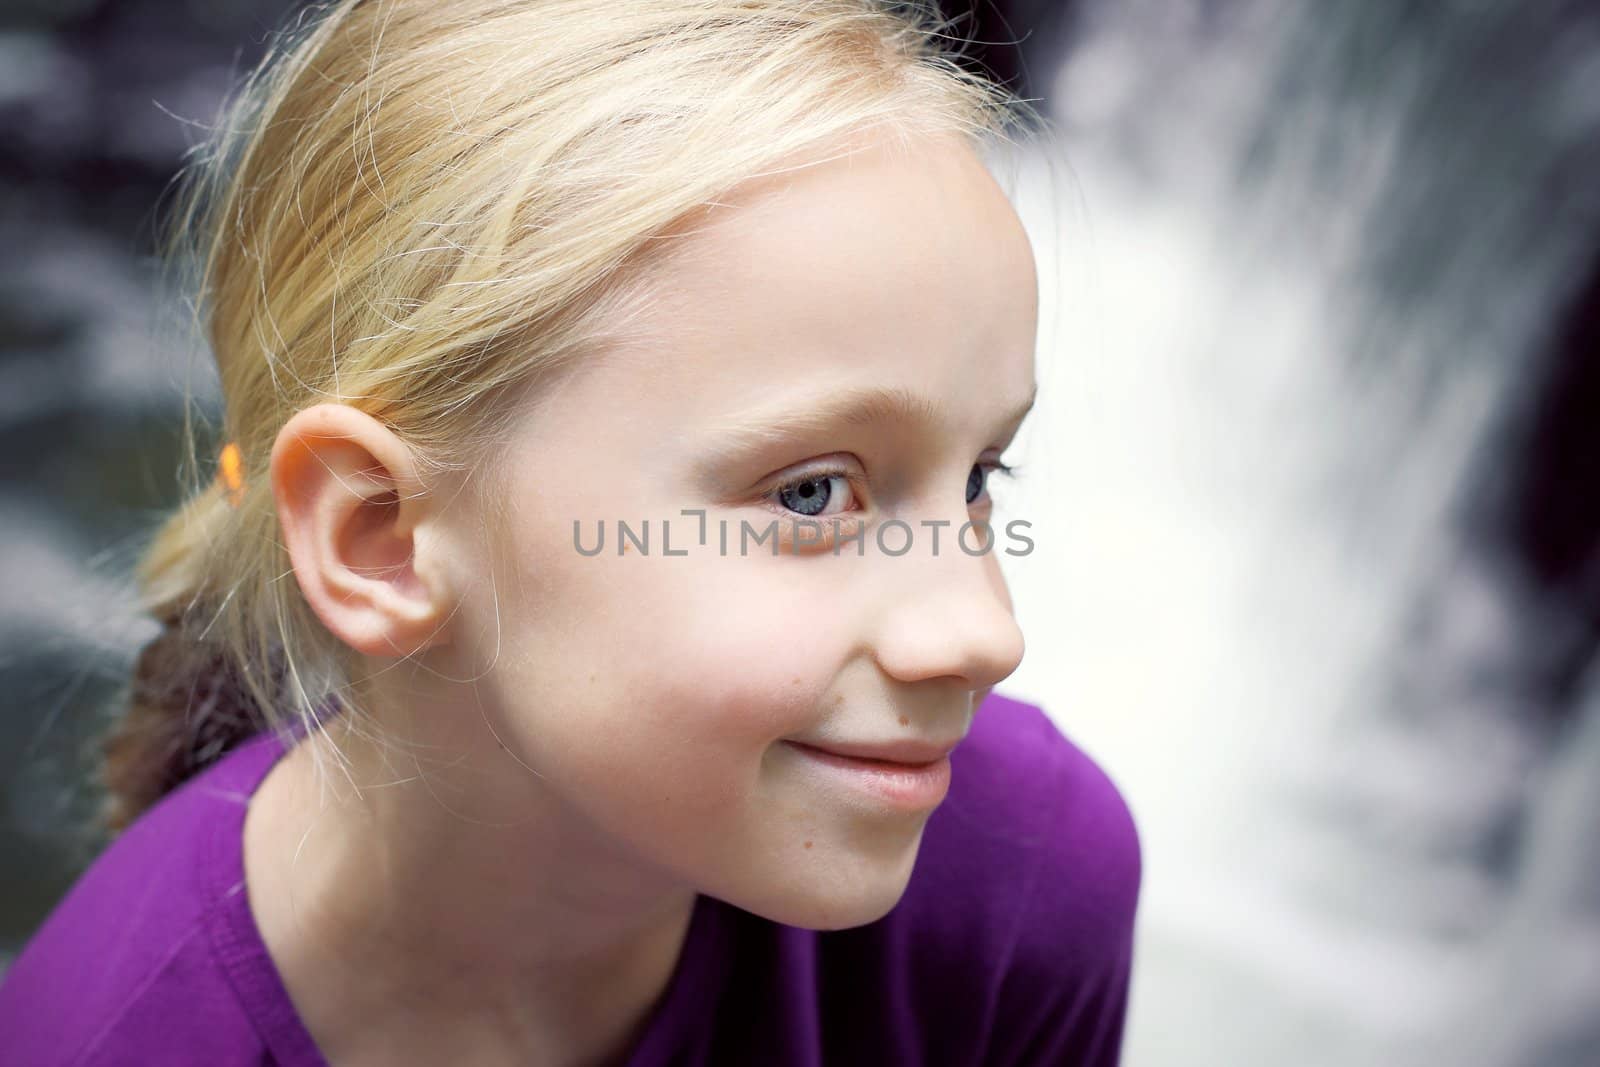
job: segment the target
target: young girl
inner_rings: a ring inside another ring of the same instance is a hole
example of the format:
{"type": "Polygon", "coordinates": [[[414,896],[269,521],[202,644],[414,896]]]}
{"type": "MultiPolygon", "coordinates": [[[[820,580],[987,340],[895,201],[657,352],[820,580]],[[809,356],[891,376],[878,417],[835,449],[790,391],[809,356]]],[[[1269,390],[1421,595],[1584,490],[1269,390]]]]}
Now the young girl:
{"type": "Polygon", "coordinates": [[[168,629],[140,658],[130,710],[107,744],[114,841],[39,929],[0,986],[0,1057],[12,1064],[1062,1065],[1116,1063],[1123,1033],[1141,867],[1136,828],[1114,784],[1035,707],[989,694],[1024,653],[997,557],[1028,551],[1015,522],[999,530],[987,484],[1033,401],[1037,279],[1026,232],[980,156],[1021,107],[943,52],[932,12],[877,0],[344,0],[318,9],[248,83],[176,221],[197,243],[200,305],[222,378],[227,438],[218,477],[163,527],[143,567],[149,603],[168,629]]]}

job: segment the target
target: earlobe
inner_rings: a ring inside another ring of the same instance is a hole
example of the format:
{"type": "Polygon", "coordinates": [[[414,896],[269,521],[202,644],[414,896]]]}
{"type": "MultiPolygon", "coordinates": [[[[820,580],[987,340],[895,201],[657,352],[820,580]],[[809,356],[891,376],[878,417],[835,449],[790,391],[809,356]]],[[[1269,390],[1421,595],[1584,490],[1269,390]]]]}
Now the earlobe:
{"type": "Polygon", "coordinates": [[[271,457],[271,481],[282,533],[296,579],[308,604],[331,633],[356,651],[373,657],[396,658],[447,643],[448,594],[424,555],[433,548],[423,529],[433,517],[409,447],[381,422],[345,404],[319,404],[296,413],[279,432],[271,457]]]}

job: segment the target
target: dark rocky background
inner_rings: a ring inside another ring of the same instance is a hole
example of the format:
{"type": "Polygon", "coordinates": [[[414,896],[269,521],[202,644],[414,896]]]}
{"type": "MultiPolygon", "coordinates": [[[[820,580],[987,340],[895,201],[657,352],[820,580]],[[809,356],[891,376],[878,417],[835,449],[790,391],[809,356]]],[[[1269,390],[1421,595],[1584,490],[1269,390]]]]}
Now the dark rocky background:
{"type": "Polygon", "coordinates": [[[46,913],[99,844],[82,826],[91,799],[82,788],[86,751],[147,629],[129,621],[123,575],[154,520],[177,502],[178,433],[186,376],[204,396],[212,389],[204,364],[168,326],[179,318],[154,257],[156,212],[187,150],[198,140],[231,80],[259,56],[267,32],[293,5],[282,0],[8,1],[0,6],[0,362],[0,668],[5,693],[0,738],[0,945],[13,949],[46,913]]]}

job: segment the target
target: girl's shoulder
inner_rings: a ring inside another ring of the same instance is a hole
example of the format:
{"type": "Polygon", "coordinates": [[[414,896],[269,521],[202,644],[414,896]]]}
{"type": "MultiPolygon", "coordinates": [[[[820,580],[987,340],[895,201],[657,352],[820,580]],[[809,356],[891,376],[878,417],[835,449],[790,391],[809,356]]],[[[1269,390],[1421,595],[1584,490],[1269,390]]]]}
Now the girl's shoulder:
{"type": "Polygon", "coordinates": [[[914,908],[940,908],[941,902],[981,896],[986,911],[1011,907],[1015,923],[1086,923],[1098,928],[1124,926],[1132,919],[1142,878],[1141,844],[1136,822],[1120,788],[1101,765],[1066,734],[1039,705],[991,693],[976,713],[969,735],[951,755],[952,781],[946,801],[930,816],[906,901],[914,908]]]}
{"type": "Polygon", "coordinates": [[[283,749],[273,735],[260,735],[245,742],[161,800],[114,839],[70,888],[9,967],[0,984],[0,1032],[6,1033],[7,1054],[39,1067],[144,1062],[260,1063],[262,1044],[236,984],[237,920],[248,917],[241,858],[243,819],[252,793],[283,749]]]}
{"type": "Polygon", "coordinates": [[[918,867],[923,886],[971,880],[976,866],[1001,884],[985,886],[987,891],[1036,910],[1028,918],[1047,921],[1054,902],[1076,909],[1078,919],[1091,917],[1106,925],[1131,920],[1142,878],[1142,855],[1138,828],[1128,803],[1113,778],[1038,705],[991,693],[976,713],[968,736],[952,755],[952,785],[946,801],[930,818],[918,867]]]}
{"type": "Polygon", "coordinates": [[[977,712],[967,739],[951,756],[953,777],[947,801],[930,817],[912,881],[899,909],[899,921],[925,945],[915,971],[946,997],[951,1013],[962,1010],[952,994],[981,1006],[981,1053],[972,1061],[987,1064],[1114,1064],[1118,1060],[1132,963],[1134,925],[1142,878],[1142,853],[1138,829],[1130,808],[1112,777],[1037,705],[991,693],[977,712]]]}

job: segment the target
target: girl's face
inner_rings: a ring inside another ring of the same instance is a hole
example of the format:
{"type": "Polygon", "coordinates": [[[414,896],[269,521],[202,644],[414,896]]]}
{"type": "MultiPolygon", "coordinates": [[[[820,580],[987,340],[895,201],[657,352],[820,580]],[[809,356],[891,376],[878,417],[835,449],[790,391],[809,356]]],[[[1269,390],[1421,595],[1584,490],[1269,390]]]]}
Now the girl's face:
{"type": "MultiPolygon", "coordinates": [[[[821,930],[858,925],[883,916],[903,895],[932,806],[895,807],[823,774],[785,739],[832,745],[962,739],[978,701],[1018,666],[1024,647],[997,559],[1009,542],[1000,516],[987,554],[963,552],[955,536],[966,521],[992,519],[988,489],[973,485],[1003,453],[1034,391],[1036,280],[1029,240],[1002,191],[963,141],[933,139],[898,157],[880,147],[749,184],[697,223],[631,340],[592,361],[529,409],[511,446],[503,559],[473,575],[453,627],[483,713],[519,782],[600,833],[640,867],[778,921],[821,930]],[[897,415],[858,406],[868,390],[914,397],[916,407],[897,415]],[[819,520],[822,538],[795,551],[797,521],[819,520]],[[619,521],[649,542],[619,554],[619,521]],[[862,547],[835,539],[833,519],[845,535],[867,523],[862,547]],[[910,529],[887,529],[881,550],[876,526],[894,518],[910,529]]],[[[985,538],[969,530],[966,545],[976,552],[985,538]]]]}

